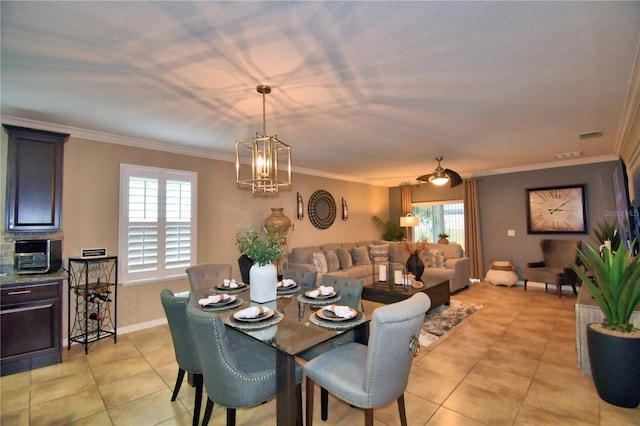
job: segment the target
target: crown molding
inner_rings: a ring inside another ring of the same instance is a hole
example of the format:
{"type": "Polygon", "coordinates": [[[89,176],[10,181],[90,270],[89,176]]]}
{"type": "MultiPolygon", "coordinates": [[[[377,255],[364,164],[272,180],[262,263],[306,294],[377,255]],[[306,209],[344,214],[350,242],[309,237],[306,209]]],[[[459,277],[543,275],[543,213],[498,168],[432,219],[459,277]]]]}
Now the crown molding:
{"type": "MultiPolygon", "coordinates": [[[[36,129],[70,134],[73,138],[78,138],[166,152],[182,155],[211,159],[235,163],[235,156],[198,148],[188,147],[144,139],[131,137],[45,122],[10,116],[2,116],[2,123],[36,129]]],[[[560,167],[588,164],[617,160],[619,156],[613,155],[581,158],[553,162],[490,170],[469,174],[462,174],[463,179],[477,177],[529,171],[560,167]]],[[[395,187],[399,184],[392,184],[384,180],[372,181],[352,176],[329,173],[324,171],[302,168],[293,166],[292,171],[296,173],[324,178],[384,187],[395,187]]]]}
{"type": "MultiPolygon", "coordinates": [[[[7,124],[35,129],[69,134],[74,138],[84,139],[159,151],[202,158],[206,158],[235,163],[235,155],[224,154],[205,149],[182,146],[139,138],[129,137],[106,132],[96,131],[75,127],[5,115],[2,118],[2,122],[7,124]]],[[[293,166],[292,171],[296,173],[338,180],[368,184],[372,184],[369,181],[351,176],[334,174],[316,170],[297,167],[293,166]]]]}
{"type": "Polygon", "coordinates": [[[612,155],[606,155],[573,159],[567,160],[541,163],[507,168],[488,170],[464,176],[462,178],[469,178],[486,176],[531,171],[541,170],[554,168],[565,167],[598,163],[618,160],[619,156],[611,154],[612,155]]]}
{"type": "Polygon", "coordinates": [[[10,116],[2,116],[3,123],[36,129],[45,130],[70,134],[71,137],[134,147],[161,151],[190,156],[207,158],[231,162],[235,162],[235,157],[227,154],[223,154],[208,150],[198,148],[188,147],[139,138],[130,137],[109,133],[39,121],[10,116]]]}

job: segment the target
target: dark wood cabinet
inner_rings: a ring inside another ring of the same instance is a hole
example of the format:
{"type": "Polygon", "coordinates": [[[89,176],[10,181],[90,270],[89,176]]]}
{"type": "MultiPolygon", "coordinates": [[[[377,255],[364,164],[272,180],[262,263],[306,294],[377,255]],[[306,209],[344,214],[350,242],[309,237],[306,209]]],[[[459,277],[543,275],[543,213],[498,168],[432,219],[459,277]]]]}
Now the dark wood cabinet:
{"type": "Polygon", "coordinates": [[[10,284],[2,285],[0,292],[0,350],[1,376],[61,362],[61,350],[62,346],[61,333],[61,280],[10,284]]]}
{"type": "Polygon", "coordinates": [[[69,136],[65,134],[8,125],[3,125],[9,135],[8,144],[7,178],[6,201],[6,230],[10,232],[28,232],[57,231],[61,230],[62,178],[63,156],[63,147],[69,136]]]}

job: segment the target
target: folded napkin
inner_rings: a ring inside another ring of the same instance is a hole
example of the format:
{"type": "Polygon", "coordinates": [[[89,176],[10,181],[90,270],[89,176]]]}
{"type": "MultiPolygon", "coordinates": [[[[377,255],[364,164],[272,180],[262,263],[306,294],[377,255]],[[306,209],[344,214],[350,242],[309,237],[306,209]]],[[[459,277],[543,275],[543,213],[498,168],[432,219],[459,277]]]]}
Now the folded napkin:
{"type": "Polygon", "coordinates": [[[270,312],[270,308],[261,306],[260,307],[254,306],[255,307],[250,307],[237,312],[234,315],[234,317],[251,319],[270,312]]]}
{"type": "Polygon", "coordinates": [[[227,294],[223,294],[219,295],[211,295],[206,298],[201,299],[197,302],[202,306],[205,306],[211,304],[216,304],[229,299],[231,296],[227,294]]]}
{"type": "Polygon", "coordinates": [[[321,285],[321,286],[314,290],[309,292],[307,296],[314,298],[320,296],[326,296],[331,294],[334,292],[334,288],[331,286],[326,286],[326,287],[321,285]]]}
{"type": "Polygon", "coordinates": [[[350,307],[346,306],[335,305],[331,305],[324,308],[324,311],[332,312],[334,314],[338,317],[343,318],[351,318],[355,316],[355,314],[351,309],[350,307]]]}
{"type": "Polygon", "coordinates": [[[291,287],[296,285],[296,283],[294,280],[290,279],[283,279],[282,281],[278,281],[277,286],[280,287],[286,288],[287,287],[291,287]]]}
{"type": "Polygon", "coordinates": [[[223,284],[225,287],[234,288],[238,288],[239,286],[237,282],[233,279],[229,280],[230,279],[225,279],[223,280],[223,284]]]}

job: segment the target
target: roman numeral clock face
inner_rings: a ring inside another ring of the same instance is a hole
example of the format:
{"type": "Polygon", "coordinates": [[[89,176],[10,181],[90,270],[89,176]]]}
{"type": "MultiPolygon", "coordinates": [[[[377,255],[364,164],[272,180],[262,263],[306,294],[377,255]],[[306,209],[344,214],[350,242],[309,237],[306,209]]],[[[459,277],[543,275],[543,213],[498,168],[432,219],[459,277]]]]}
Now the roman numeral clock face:
{"type": "Polygon", "coordinates": [[[586,233],[584,193],[584,185],[574,187],[548,188],[528,189],[528,200],[529,220],[528,227],[529,233],[586,233]]]}

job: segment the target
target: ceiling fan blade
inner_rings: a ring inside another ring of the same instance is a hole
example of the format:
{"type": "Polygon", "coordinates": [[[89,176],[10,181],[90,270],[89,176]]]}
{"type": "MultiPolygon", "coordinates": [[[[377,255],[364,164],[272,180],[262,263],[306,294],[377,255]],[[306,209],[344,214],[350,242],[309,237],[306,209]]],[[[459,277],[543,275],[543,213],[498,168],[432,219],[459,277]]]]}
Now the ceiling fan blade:
{"type": "Polygon", "coordinates": [[[424,174],[426,175],[422,175],[416,178],[416,180],[424,182],[428,182],[430,177],[434,174],[424,174]]]}
{"type": "Polygon", "coordinates": [[[450,180],[450,187],[454,187],[462,183],[463,181],[461,177],[458,173],[454,171],[449,169],[444,169],[445,173],[449,176],[450,180]]]}

